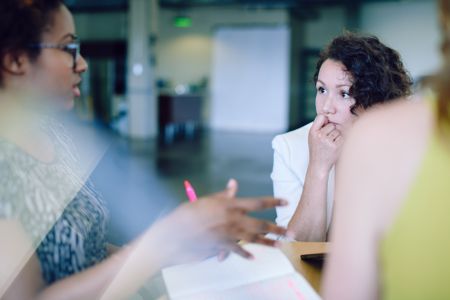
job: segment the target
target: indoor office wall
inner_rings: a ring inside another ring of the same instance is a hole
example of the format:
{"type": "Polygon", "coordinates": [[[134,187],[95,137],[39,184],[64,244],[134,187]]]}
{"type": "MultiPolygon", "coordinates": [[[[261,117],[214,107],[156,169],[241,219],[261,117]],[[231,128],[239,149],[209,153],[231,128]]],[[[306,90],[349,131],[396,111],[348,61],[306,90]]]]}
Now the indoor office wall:
{"type": "Polygon", "coordinates": [[[218,130],[256,132],[279,132],[287,129],[289,68],[289,56],[290,40],[289,29],[285,26],[265,26],[244,27],[238,26],[232,27],[226,26],[218,29],[215,34],[211,84],[211,127],[218,130]]]}
{"type": "Polygon", "coordinates": [[[196,82],[205,77],[209,78],[211,70],[213,42],[214,29],[218,26],[253,25],[264,25],[287,24],[287,14],[285,10],[246,9],[241,7],[217,7],[215,8],[194,8],[186,10],[181,13],[175,10],[160,9],[159,14],[158,27],[158,38],[156,46],[156,52],[157,60],[156,71],[159,77],[170,79],[173,84],[187,84],[196,82]],[[178,15],[182,15],[189,16],[192,21],[192,26],[188,28],[178,28],[173,25],[173,18],[178,15]]]}
{"type": "Polygon", "coordinates": [[[395,49],[400,53],[407,68],[415,80],[420,79],[420,77],[431,73],[439,67],[441,61],[440,50],[440,35],[438,21],[438,14],[437,1],[431,0],[416,0],[414,1],[409,1],[386,3],[375,3],[365,4],[362,9],[361,20],[361,25],[362,31],[376,35],[384,42],[395,49]]]}
{"type": "MultiPolygon", "coordinates": [[[[157,15],[156,41],[153,48],[155,78],[165,86],[165,93],[175,93],[176,86],[199,86],[203,88],[200,92],[204,98],[203,113],[204,122],[207,126],[210,122],[210,84],[212,68],[212,55],[214,31],[219,26],[262,26],[285,25],[289,22],[286,10],[282,9],[251,9],[240,7],[198,7],[180,11],[159,8],[157,15]],[[193,25],[188,28],[178,28],[173,25],[174,18],[180,15],[190,16],[193,25]]],[[[127,40],[127,12],[104,12],[102,13],[79,13],[74,15],[79,35],[84,41],[127,40]]]]}
{"type": "Polygon", "coordinates": [[[286,10],[278,9],[269,10],[261,9],[246,9],[242,7],[201,7],[186,10],[182,12],[160,8],[158,24],[158,38],[155,49],[156,59],[156,71],[157,77],[168,82],[172,89],[179,85],[199,85],[206,84],[206,88],[203,92],[204,101],[203,114],[204,122],[208,127],[211,122],[211,101],[210,94],[212,69],[214,36],[215,29],[222,26],[261,26],[286,25],[288,21],[286,10]],[[178,28],[172,25],[174,17],[181,14],[188,16],[192,19],[192,26],[188,28],[178,28]]]}
{"type": "Polygon", "coordinates": [[[304,30],[305,34],[303,44],[305,48],[314,48],[321,49],[331,41],[335,37],[343,33],[346,26],[346,14],[344,6],[335,6],[323,7],[319,9],[317,18],[313,17],[311,19],[304,23],[305,28],[304,30]]]}
{"type": "Polygon", "coordinates": [[[98,41],[107,40],[127,40],[128,27],[127,26],[128,22],[127,19],[128,17],[127,12],[104,12],[100,13],[74,13],[74,19],[77,30],[77,34],[84,40],[94,40],[98,41]]]}
{"type": "MultiPolygon", "coordinates": [[[[173,85],[194,83],[210,75],[212,58],[212,51],[214,28],[223,25],[269,25],[288,24],[286,10],[278,9],[271,10],[255,9],[245,9],[241,7],[218,7],[216,8],[194,8],[180,12],[176,10],[159,9],[157,36],[155,49],[156,63],[156,72],[158,77],[165,78],[171,81],[173,85]],[[188,28],[178,28],[173,25],[173,18],[181,14],[192,18],[192,26],[188,28]]],[[[79,36],[86,40],[127,40],[127,20],[128,16],[126,12],[106,12],[102,13],[75,13],[75,22],[79,36]]]]}

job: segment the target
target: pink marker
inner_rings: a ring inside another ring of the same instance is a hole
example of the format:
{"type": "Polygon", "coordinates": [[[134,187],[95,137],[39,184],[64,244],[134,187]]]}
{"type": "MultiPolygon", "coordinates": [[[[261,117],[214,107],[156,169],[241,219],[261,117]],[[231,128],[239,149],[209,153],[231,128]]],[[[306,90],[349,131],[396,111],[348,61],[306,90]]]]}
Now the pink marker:
{"type": "Polygon", "coordinates": [[[195,191],[194,189],[188,180],[186,180],[184,181],[184,185],[186,193],[186,194],[188,198],[191,203],[196,201],[197,200],[197,196],[195,191]]]}

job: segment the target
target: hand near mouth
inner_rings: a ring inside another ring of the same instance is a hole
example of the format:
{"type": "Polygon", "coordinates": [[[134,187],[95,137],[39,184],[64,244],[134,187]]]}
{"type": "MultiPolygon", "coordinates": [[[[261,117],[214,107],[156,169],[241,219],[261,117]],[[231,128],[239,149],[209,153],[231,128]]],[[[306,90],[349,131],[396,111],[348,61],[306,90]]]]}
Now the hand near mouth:
{"type": "Polygon", "coordinates": [[[309,133],[308,139],[310,159],[310,165],[316,168],[327,175],[337,160],[343,143],[343,139],[341,131],[337,129],[338,124],[330,122],[328,118],[324,115],[319,114],[314,121],[309,133]]]}

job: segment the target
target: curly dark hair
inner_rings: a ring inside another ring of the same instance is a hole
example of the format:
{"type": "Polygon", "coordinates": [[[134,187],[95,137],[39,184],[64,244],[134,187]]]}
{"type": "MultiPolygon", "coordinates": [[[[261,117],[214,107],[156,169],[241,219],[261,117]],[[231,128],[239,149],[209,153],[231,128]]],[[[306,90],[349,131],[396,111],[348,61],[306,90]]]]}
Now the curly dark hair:
{"type": "Polygon", "coordinates": [[[347,32],[342,35],[335,38],[321,53],[317,64],[313,82],[317,82],[319,71],[324,61],[328,59],[340,62],[345,66],[347,72],[351,75],[352,81],[352,85],[350,89],[350,95],[355,99],[355,103],[350,110],[354,115],[356,109],[360,107],[365,109],[375,104],[389,101],[401,97],[411,95],[412,79],[405,69],[398,52],[381,43],[377,37],[373,36],[364,36],[355,34],[350,32],[347,32]]]}
{"type": "Polygon", "coordinates": [[[440,19],[441,35],[442,39],[441,46],[444,62],[442,69],[428,80],[429,81],[424,84],[429,86],[437,92],[437,113],[439,129],[442,133],[447,134],[446,127],[445,125],[450,124],[450,2],[446,0],[440,0],[439,3],[440,19]]]}
{"type": "MultiPolygon", "coordinates": [[[[29,44],[38,43],[41,41],[42,34],[47,26],[53,21],[52,15],[60,6],[64,4],[64,0],[0,0],[0,67],[4,71],[3,59],[6,54],[18,55],[25,53],[33,60],[37,58],[40,53],[39,48],[30,48],[29,44]]],[[[3,83],[2,72],[0,72],[0,87],[3,83]]]]}

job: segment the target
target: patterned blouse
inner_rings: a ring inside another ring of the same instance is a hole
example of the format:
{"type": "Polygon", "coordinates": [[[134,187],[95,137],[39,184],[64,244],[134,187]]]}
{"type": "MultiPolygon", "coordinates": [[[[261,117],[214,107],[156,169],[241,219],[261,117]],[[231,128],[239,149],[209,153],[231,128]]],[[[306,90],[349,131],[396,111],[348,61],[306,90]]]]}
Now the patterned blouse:
{"type": "Polygon", "coordinates": [[[75,273],[79,272],[103,260],[106,256],[106,230],[107,212],[103,201],[94,189],[92,183],[82,178],[89,177],[82,174],[77,167],[79,163],[73,145],[61,125],[54,120],[46,119],[41,125],[43,130],[51,137],[56,151],[55,160],[51,163],[45,163],[37,160],[13,144],[0,139],[0,202],[0,218],[16,219],[20,221],[32,241],[39,259],[44,280],[49,284],[75,273]]]}

